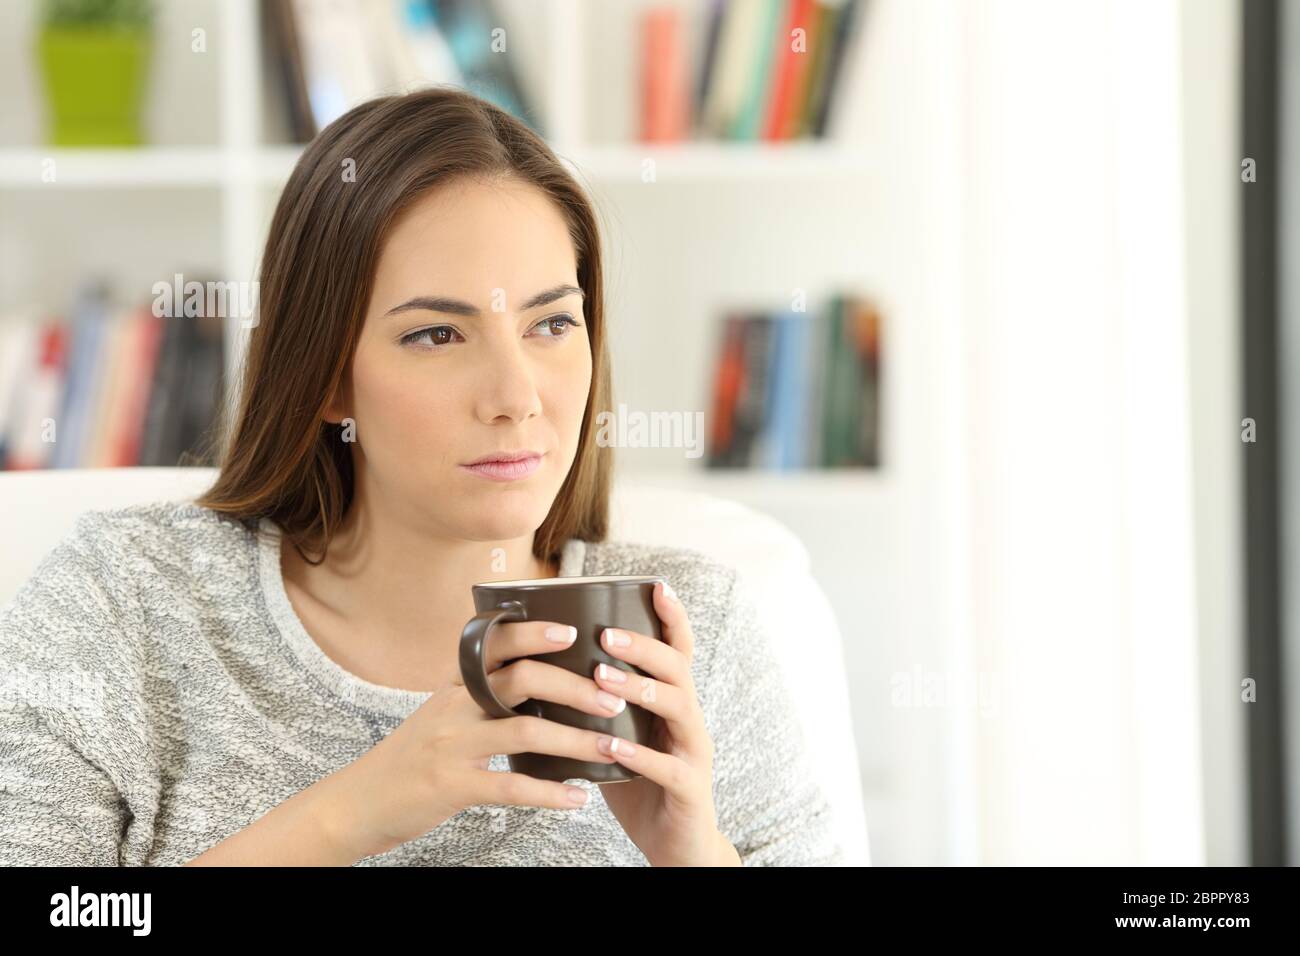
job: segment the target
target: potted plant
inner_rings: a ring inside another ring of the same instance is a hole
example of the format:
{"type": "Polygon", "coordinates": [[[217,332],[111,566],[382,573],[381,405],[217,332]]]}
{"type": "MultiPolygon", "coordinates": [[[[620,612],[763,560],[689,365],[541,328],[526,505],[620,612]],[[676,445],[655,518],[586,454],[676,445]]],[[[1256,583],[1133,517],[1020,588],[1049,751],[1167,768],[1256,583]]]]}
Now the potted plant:
{"type": "Polygon", "coordinates": [[[141,119],[144,88],[151,53],[153,13],[151,0],[42,0],[38,53],[44,78],[50,121],[50,140],[56,145],[138,145],[143,141],[141,119]]]}

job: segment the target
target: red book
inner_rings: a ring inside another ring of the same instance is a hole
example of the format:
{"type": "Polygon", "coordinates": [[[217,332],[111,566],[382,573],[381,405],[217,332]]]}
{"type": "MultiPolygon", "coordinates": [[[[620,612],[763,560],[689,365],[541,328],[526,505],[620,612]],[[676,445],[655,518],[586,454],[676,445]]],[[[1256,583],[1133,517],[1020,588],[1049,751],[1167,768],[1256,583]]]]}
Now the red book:
{"type": "Polygon", "coordinates": [[[132,318],[133,327],[132,336],[125,362],[126,382],[120,395],[125,407],[116,423],[118,427],[112,438],[110,466],[127,467],[138,465],[150,394],[166,317],[154,316],[150,307],[142,307],[132,318]]]}
{"type": "Polygon", "coordinates": [[[788,0],[783,32],[778,36],[773,84],[762,134],[762,139],[775,141],[793,138],[797,110],[802,101],[801,93],[804,88],[811,59],[813,25],[816,19],[812,16],[814,0],[788,0]],[[800,27],[804,30],[801,46],[796,50],[794,31],[800,27]]]}
{"type": "Polygon", "coordinates": [[[711,457],[715,463],[726,463],[734,435],[735,413],[738,399],[745,385],[744,337],[744,318],[730,315],[726,320],[715,380],[713,418],[711,424],[711,457]]]}

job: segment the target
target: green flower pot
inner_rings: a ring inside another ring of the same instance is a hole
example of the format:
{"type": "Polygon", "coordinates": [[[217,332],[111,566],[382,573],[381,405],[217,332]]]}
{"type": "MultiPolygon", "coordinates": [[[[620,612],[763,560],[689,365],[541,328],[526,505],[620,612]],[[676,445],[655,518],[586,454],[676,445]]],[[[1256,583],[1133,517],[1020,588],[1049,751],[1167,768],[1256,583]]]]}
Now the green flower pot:
{"type": "Polygon", "coordinates": [[[141,117],[144,88],[152,46],[150,29],[133,27],[119,28],[52,26],[41,31],[38,42],[49,110],[51,143],[61,146],[135,146],[143,142],[141,117]]]}

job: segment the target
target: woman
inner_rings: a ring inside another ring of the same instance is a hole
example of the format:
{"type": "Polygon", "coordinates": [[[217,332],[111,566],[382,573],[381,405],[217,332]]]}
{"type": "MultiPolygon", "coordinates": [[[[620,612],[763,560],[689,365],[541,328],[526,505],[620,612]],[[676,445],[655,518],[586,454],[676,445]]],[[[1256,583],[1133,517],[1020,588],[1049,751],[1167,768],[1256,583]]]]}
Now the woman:
{"type": "Polygon", "coordinates": [[[74,692],[28,691],[0,716],[0,862],[124,864],[526,864],[735,865],[840,863],[826,798],[810,778],[795,717],[746,586],[734,570],[691,549],[604,542],[612,450],[596,445],[593,421],[611,402],[598,230],[589,201],[542,141],[510,115],[464,92],[440,88],[363,103],[326,128],[305,150],[278,203],[262,262],[258,322],[251,335],[239,408],[226,431],[217,483],[197,500],[86,512],[0,619],[0,656],[35,689],[47,675],[82,675],[74,692]],[[490,579],[658,573],[678,587],[655,591],[665,642],[637,633],[606,651],[652,676],[653,696],[632,671],[580,676],[544,661],[569,629],[541,622],[502,625],[488,650],[494,690],[510,706],[537,697],[607,717],[633,700],[657,714],[658,747],[642,747],[538,718],[490,719],[472,701],[457,672],[459,634],[474,611],[469,585],[490,579]],[[506,753],[542,752],[624,764],[642,777],[618,784],[546,781],[508,771],[506,753]],[[475,461],[524,455],[514,466],[475,466],[475,461]]]}

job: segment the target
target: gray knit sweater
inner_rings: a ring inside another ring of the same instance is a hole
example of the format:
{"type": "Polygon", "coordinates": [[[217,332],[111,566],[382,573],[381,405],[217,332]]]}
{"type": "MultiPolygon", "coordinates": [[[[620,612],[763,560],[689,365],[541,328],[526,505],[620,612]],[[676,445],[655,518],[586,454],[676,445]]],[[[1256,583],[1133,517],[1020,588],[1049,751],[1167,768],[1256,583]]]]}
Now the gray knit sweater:
{"type": "MultiPolygon", "coordinates": [[[[430,694],[375,685],[338,666],[309,636],[286,597],[280,567],[280,528],[264,518],[256,530],[191,503],[158,503],[85,513],[0,614],[0,864],[181,865],[248,825],[295,793],[359,758],[426,700],[430,694]]],[[[749,866],[841,864],[826,797],[808,773],[803,738],[743,576],[695,549],[571,539],[563,549],[561,575],[661,574],[671,583],[686,606],[697,641],[692,670],[714,749],[714,795],[719,829],[749,866]]],[[[591,794],[588,805],[572,810],[499,805],[469,806],[420,837],[358,865],[646,865],[648,861],[619,825],[594,783],[578,781],[591,794]]],[[[505,754],[491,757],[489,768],[508,771],[505,754]]]]}

